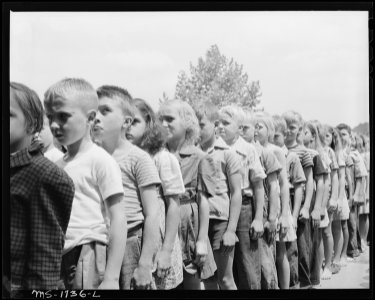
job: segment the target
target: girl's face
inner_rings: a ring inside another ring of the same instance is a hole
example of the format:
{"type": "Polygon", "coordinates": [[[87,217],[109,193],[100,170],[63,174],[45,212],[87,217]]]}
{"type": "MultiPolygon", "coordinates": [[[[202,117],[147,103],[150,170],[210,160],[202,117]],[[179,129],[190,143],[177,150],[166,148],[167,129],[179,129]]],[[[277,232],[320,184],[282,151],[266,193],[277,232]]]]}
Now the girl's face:
{"type": "Polygon", "coordinates": [[[239,133],[239,127],[238,125],[228,114],[224,113],[220,113],[219,115],[219,119],[216,123],[217,127],[217,134],[222,137],[224,141],[228,144],[231,144],[238,135],[239,133]]]}
{"type": "Polygon", "coordinates": [[[139,146],[143,138],[144,133],[146,129],[146,123],[141,112],[137,109],[132,123],[130,127],[128,129],[126,133],[126,138],[132,143],[139,146]]]}
{"type": "Polygon", "coordinates": [[[10,88],[10,153],[13,153],[22,149],[27,146],[26,143],[30,135],[27,131],[26,126],[26,122],[25,117],[22,111],[15,98],[14,92],[10,88]]]}
{"type": "Polygon", "coordinates": [[[178,108],[174,105],[169,105],[171,106],[164,106],[161,111],[160,116],[160,120],[164,128],[166,129],[167,133],[167,140],[168,142],[174,140],[180,140],[185,139],[186,133],[186,129],[184,125],[184,121],[182,117],[180,116],[178,108]]]}
{"type": "Polygon", "coordinates": [[[312,134],[308,127],[305,127],[303,137],[303,142],[306,147],[310,148],[314,148],[314,139],[312,134]]]}
{"type": "Polygon", "coordinates": [[[259,142],[262,146],[263,145],[267,142],[268,138],[268,130],[264,123],[260,122],[258,122],[255,126],[255,131],[254,136],[255,140],[259,142]]]}
{"type": "Polygon", "coordinates": [[[293,122],[288,124],[287,123],[287,128],[285,141],[288,143],[293,143],[297,140],[297,136],[299,132],[299,127],[297,123],[293,122]]]}
{"type": "Polygon", "coordinates": [[[326,146],[330,146],[332,142],[332,134],[328,131],[327,130],[325,137],[325,144],[326,146]]]}
{"type": "Polygon", "coordinates": [[[341,129],[340,131],[341,139],[342,137],[343,146],[345,146],[345,147],[351,144],[351,137],[349,133],[346,129],[341,129]]]}

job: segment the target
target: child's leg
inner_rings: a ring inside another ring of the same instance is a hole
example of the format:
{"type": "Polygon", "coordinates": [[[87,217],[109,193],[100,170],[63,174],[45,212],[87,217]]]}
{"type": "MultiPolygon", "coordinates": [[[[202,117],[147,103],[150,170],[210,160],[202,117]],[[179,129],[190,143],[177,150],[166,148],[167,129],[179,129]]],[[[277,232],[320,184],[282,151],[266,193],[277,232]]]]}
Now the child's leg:
{"type": "Polygon", "coordinates": [[[297,239],[296,241],[288,242],[285,243],[288,261],[289,262],[290,274],[290,282],[289,287],[292,288],[298,288],[299,286],[299,280],[298,267],[299,269],[298,256],[299,258],[298,252],[297,239]]]}
{"type": "Polygon", "coordinates": [[[343,236],[342,232],[341,221],[339,220],[333,220],[332,223],[332,232],[334,244],[334,253],[333,262],[338,264],[339,263],[342,250],[343,242],[343,236]]]}
{"type": "Polygon", "coordinates": [[[201,288],[201,282],[199,278],[198,278],[194,275],[187,273],[184,269],[183,275],[184,281],[183,279],[183,284],[184,290],[200,290],[201,288]]]}
{"type": "Polygon", "coordinates": [[[218,251],[214,251],[214,255],[217,267],[217,281],[221,290],[237,290],[237,287],[234,281],[233,274],[233,273],[234,248],[228,255],[224,255],[220,250],[218,251]]]}
{"type": "Polygon", "coordinates": [[[331,279],[332,272],[331,269],[332,256],[333,248],[333,239],[331,225],[331,221],[328,226],[322,229],[323,231],[323,240],[324,254],[325,264],[322,279],[331,279]]]}
{"type": "Polygon", "coordinates": [[[362,240],[362,244],[364,244],[364,246],[368,243],[366,243],[369,227],[369,223],[368,214],[360,214],[359,217],[359,228],[361,240],[362,240]]]}
{"type": "Polygon", "coordinates": [[[259,247],[261,258],[261,290],[277,289],[278,283],[277,272],[275,260],[273,250],[277,250],[273,247],[276,247],[276,242],[273,244],[267,244],[265,233],[262,238],[259,239],[259,247]]]}
{"type": "Polygon", "coordinates": [[[322,233],[322,229],[320,228],[311,228],[312,243],[311,262],[310,266],[311,270],[311,276],[310,274],[311,284],[316,286],[320,284],[320,274],[323,258],[323,252],[322,233]]]}
{"type": "Polygon", "coordinates": [[[280,289],[289,289],[290,277],[290,271],[289,264],[286,251],[285,242],[277,242],[276,245],[276,260],[278,277],[279,285],[280,289]]]}
{"type": "Polygon", "coordinates": [[[343,243],[341,255],[341,263],[345,262],[344,266],[345,265],[346,265],[347,250],[349,241],[349,237],[348,222],[347,220],[341,220],[341,223],[343,235],[343,243]]]}
{"type": "Polygon", "coordinates": [[[353,204],[353,206],[350,210],[349,218],[347,222],[348,227],[349,239],[347,249],[347,255],[353,257],[353,254],[355,257],[355,253],[358,249],[357,242],[357,236],[356,217],[355,207],[353,204]]]}
{"type": "Polygon", "coordinates": [[[311,267],[310,269],[311,263],[311,257],[312,243],[310,229],[311,231],[310,225],[310,221],[303,222],[298,219],[297,230],[297,236],[298,258],[298,274],[300,283],[300,287],[306,287],[311,284],[310,279],[311,267]]]}

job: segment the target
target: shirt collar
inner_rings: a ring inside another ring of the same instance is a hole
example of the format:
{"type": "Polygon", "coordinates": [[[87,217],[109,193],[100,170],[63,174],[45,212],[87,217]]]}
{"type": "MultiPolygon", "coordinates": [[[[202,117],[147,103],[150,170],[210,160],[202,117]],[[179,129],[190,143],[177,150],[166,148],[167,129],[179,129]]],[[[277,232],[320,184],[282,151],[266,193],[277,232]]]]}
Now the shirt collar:
{"type": "Polygon", "coordinates": [[[246,148],[246,143],[248,144],[240,135],[237,140],[233,145],[233,148],[239,153],[245,156],[247,155],[246,148]]]}
{"type": "Polygon", "coordinates": [[[185,145],[180,149],[179,154],[181,155],[190,156],[195,153],[196,153],[197,149],[194,145],[185,145]]]}
{"type": "Polygon", "coordinates": [[[11,155],[10,156],[10,168],[13,168],[27,165],[31,163],[33,156],[39,152],[42,153],[43,145],[42,143],[36,140],[35,139],[29,147],[21,150],[11,155]]]}
{"type": "Polygon", "coordinates": [[[221,137],[218,137],[215,139],[214,148],[226,150],[230,148],[229,147],[221,137]]]}

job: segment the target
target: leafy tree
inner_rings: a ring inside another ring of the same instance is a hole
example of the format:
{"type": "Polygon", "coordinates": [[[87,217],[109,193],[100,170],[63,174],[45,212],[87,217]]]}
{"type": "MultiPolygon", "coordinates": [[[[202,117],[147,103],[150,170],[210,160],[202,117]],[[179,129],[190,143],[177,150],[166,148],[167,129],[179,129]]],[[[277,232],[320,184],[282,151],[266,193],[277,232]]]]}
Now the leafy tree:
{"type": "Polygon", "coordinates": [[[190,62],[190,76],[183,71],[179,73],[176,87],[175,98],[187,101],[194,106],[197,102],[210,101],[219,107],[230,104],[237,104],[244,108],[253,109],[260,101],[261,94],[259,81],[253,81],[248,84],[248,75],[243,70],[243,66],[221,54],[217,45],[213,45],[207,52],[205,58],[199,57],[197,66],[193,66],[190,62]]]}

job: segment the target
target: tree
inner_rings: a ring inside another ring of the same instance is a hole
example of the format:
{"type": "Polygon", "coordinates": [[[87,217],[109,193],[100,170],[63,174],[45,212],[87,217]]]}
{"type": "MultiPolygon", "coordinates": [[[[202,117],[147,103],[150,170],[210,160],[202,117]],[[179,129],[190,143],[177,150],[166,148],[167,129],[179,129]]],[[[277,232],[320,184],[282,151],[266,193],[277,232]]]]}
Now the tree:
{"type": "Polygon", "coordinates": [[[259,81],[253,81],[248,84],[248,75],[243,72],[243,66],[234,61],[232,57],[229,61],[223,54],[221,54],[217,45],[213,45],[207,52],[205,58],[199,57],[197,66],[193,66],[190,62],[190,77],[183,70],[179,73],[176,87],[175,98],[183,100],[194,106],[199,102],[206,101],[210,101],[219,107],[230,104],[237,104],[244,108],[253,109],[260,101],[261,94],[259,81]]]}

